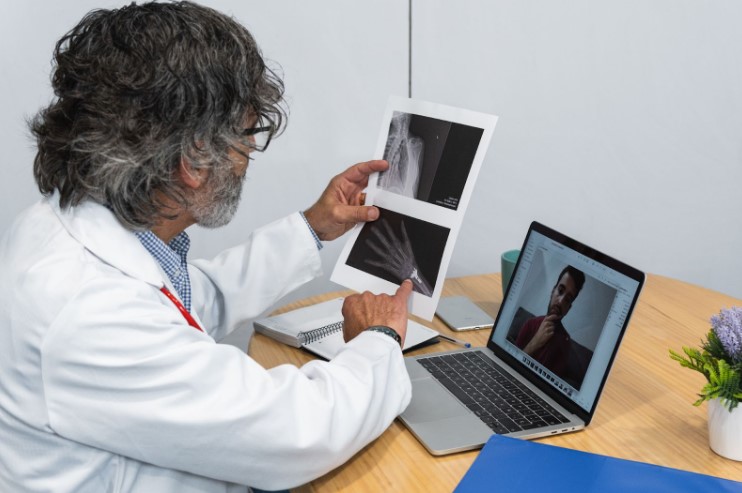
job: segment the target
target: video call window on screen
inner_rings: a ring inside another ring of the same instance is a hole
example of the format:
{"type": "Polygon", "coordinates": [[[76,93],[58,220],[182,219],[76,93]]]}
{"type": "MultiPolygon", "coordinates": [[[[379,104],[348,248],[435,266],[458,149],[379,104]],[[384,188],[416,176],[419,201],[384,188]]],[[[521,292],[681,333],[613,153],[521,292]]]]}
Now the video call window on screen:
{"type": "Polygon", "coordinates": [[[507,294],[510,308],[509,313],[502,313],[493,336],[493,341],[522,362],[532,371],[571,398],[582,403],[587,409],[600,384],[599,380],[610,360],[615,339],[621,331],[628,306],[622,306],[631,301],[614,271],[576,252],[565,248],[534,232],[524,247],[519,265],[507,294]]]}
{"type": "Polygon", "coordinates": [[[566,392],[570,389],[580,390],[616,294],[614,289],[567,262],[559,256],[549,256],[540,248],[534,253],[530,268],[520,290],[520,297],[517,310],[512,319],[505,338],[521,352],[525,349],[542,324],[551,322],[555,328],[552,336],[544,346],[523,358],[533,370],[542,373],[566,392]],[[566,308],[552,308],[552,300],[559,297],[560,281],[573,284],[567,288],[577,289],[574,277],[583,276],[577,293],[566,308]],[[546,320],[550,313],[554,320],[546,320]]]}

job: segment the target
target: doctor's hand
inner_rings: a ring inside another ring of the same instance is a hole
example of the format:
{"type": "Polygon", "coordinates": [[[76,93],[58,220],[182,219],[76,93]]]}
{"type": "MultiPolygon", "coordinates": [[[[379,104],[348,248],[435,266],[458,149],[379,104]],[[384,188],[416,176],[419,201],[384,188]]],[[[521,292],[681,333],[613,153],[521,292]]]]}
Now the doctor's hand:
{"type": "Polygon", "coordinates": [[[363,293],[349,296],[345,299],[342,309],[344,320],[343,336],[346,342],[352,339],[367,328],[372,326],[379,325],[390,327],[400,336],[403,346],[406,335],[408,314],[407,302],[412,290],[412,284],[411,280],[405,280],[396,291],[395,295],[391,296],[386,294],[374,295],[367,291],[363,293]]]}
{"type": "Polygon", "coordinates": [[[386,170],[389,166],[387,162],[382,160],[374,160],[360,163],[352,166],[333,178],[317,202],[303,213],[312,228],[323,241],[334,240],[352,228],[356,223],[376,220],[379,216],[379,211],[376,207],[363,205],[366,195],[362,193],[368,183],[368,178],[372,173],[386,170]]]}

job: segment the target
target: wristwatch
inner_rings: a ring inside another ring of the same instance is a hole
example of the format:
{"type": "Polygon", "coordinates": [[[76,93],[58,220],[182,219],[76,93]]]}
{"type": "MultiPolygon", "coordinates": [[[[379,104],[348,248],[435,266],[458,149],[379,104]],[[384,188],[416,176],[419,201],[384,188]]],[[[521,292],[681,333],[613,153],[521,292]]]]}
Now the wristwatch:
{"type": "Polygon", "coordinates": [[[371,331],[383,333],[392,338],[401,346],[402,344],[400,335],[396,331],[391,328],[387,326],[375,325],[377,326],[371,326],[366,329],[367,331],[371,331]]]}

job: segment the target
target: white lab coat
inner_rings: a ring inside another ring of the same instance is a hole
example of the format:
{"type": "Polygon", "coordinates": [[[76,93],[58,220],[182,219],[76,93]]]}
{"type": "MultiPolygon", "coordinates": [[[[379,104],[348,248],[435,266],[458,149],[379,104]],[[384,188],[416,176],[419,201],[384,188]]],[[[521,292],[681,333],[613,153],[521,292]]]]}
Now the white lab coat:
{"type": "Polygon", "coordinates": [[[248,485],[263,489],[279,489],[303,484],[337,467],[383,432],[409,402],[411,390],[400,349],[392,339],[380,333],[361,333],[331,362],[313,361],[300,368],[285,364],[267,371],[236,347],[214,343],[234,328],[259,314],[287,293],[320,273],[320,259],[313,239],[298,213],[254,232],[246,243],[223,253],[212,261],[194,261],[189,270],[193,292],[192,312],[207,334],[190,327],[171,301],[158,290],[164,285],[176,293],[159,266],[131,232],[124,230],[107,208],[89,202],[62,212],[53,196],[24,212],[0,240],[0,491],[196,493],[245,491],[248,485]]]}

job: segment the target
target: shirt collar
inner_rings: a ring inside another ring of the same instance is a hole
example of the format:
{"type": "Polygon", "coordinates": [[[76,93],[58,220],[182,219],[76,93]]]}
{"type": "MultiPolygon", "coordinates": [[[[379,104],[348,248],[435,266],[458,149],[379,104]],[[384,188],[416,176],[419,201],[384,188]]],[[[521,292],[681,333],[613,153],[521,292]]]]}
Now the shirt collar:
{"type": "Polygon", "coordinates": [[[174,283],[182,274],[182,266],[185,264],[190,246],[190,239],[185,231],[180,233],[167,244],[165,243],[151,231],[134,232],[142,244],[161,266],[170,279],[174,283]]]}

